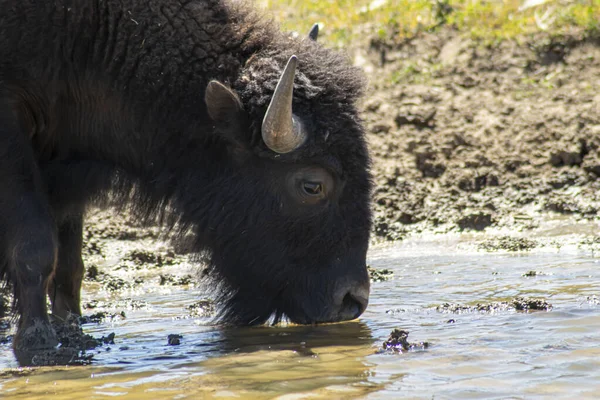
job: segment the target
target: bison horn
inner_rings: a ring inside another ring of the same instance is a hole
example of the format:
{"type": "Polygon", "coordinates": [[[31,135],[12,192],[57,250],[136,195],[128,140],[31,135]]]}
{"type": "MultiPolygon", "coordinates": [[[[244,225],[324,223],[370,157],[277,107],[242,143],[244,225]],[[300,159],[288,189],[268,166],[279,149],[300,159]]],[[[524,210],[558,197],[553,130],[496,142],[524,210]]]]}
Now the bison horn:
{"type": "Polygon", "coordinates": [[[310,30],[308,36],[311,40],[316,41],[318,37],[319,30],[319,26],[318,23],[315,23],[310,30]]]}
{"type": "Polygon", "coordinates": [[[300,120],[292,114],[293,87],[297,62],[297,58],[294,54],[289,60],[278,82],[262,123],[262,137],[266,145],[272,150],[278,153],[288,153],[296,149],[302,145],[306,139],[300,120]]]}

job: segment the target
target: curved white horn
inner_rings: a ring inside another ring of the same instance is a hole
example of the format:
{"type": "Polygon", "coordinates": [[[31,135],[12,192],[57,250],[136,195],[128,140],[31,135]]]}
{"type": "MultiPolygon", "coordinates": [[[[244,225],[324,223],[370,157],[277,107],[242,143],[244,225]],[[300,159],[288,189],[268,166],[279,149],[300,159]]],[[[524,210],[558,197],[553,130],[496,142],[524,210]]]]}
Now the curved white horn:
{"type": "Polygon", "coordinates": [[[290,57],[277,85],[274,93],[263,120],[262,127],[262,137],[266,145],[272,150],[278,153],[288,153],[300,147],[306,139],[306,136],[302,129],[301,123],[292,113],[293,87],[296,67],[298,62],[297,57],[294,55],[290,57]]]}

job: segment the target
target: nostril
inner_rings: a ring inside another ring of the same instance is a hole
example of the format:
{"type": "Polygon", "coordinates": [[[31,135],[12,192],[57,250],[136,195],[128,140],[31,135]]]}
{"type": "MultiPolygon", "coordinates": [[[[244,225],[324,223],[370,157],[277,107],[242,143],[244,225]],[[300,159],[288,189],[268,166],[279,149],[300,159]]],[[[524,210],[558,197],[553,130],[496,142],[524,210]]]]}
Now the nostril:
{"type": "Polygon", "coordinates": [[[341,314],[342,318],[347,319],[354,319],[361,315],[364,311],[368,303],[368,300],[360,296],[356,296],[349,291],[344,297],[342,301],[341,314]]]}

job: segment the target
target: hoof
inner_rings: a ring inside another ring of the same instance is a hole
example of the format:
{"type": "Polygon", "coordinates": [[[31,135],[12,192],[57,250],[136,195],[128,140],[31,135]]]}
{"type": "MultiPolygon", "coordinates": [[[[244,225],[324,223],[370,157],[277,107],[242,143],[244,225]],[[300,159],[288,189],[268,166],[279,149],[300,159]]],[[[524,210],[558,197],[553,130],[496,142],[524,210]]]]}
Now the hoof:
{"type": "Polygon", "coordinates": [[[24,324],[19,328],[17,333],[14,338],[13,342],[13,346],[17,359],[21,365],[35,365],[32,361],[36,355],[44,353],[56,351],[59,342],[53,329],[49,322],[39,319],[35,319],[29,323],[24,324]]]}
{"type": "Polygon", "coordinates": [[[48,320],[34,319],[30,323],[22,324],[14,338],[14,348],[21,350],[47,350],[55,348],[58,344],[58,340],[53,328],[48,320]]]}
{"type": "Polygon", "coordinates": [[[57,352],[58,340],[50,322],[39,319],[35,319],[27,323],[22,324],[13,340],[13,347],[17,360],[21,366],[50,365],[45,361],[52,359],[52,354],[57,352]]]}
{"type": "Polygon", "coordinates": [[[71,365],[76,364],[85,364],[81,360],[81,358],[75,349],[65,348],[55,348],[57,349],[43,350],[19,350],[15,349],[14,352],[18,362],[21,367],[42,366],[71,365]]]}

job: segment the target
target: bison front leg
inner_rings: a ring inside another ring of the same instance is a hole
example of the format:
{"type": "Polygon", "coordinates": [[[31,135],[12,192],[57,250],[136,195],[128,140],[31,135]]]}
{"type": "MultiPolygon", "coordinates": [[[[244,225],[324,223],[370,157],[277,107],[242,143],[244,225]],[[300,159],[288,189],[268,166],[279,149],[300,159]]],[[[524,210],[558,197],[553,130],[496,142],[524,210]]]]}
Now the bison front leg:
{"type": "Polygon", "coordinates": [[[13,288],[19,320],[17,332],[13,340],[13,346],[18,359],[23,364],[28,364],[33,354],[44,349],[51,349],[57,345],[57,339],[48,319],[46,300],[47,287],[55,266],[58,248],[56,228],[45,193],[31,146],[26,136],[21,132],[12,112],[0,107],[0,277],[10,282],[13,288]]]}
{"type": "Polygon", "coordinates": [[[49,290],[49,294],[52,304],[52,314],[64,320],[71,314],[81,315],[80,302],[80,292],[84,270],[84,265],[81,254],[82,250],[82,242],[83,220],[82,216],[75,216],[59,225],[59,248],[57,265],[54,276],[50,283],[49,290]]]}

